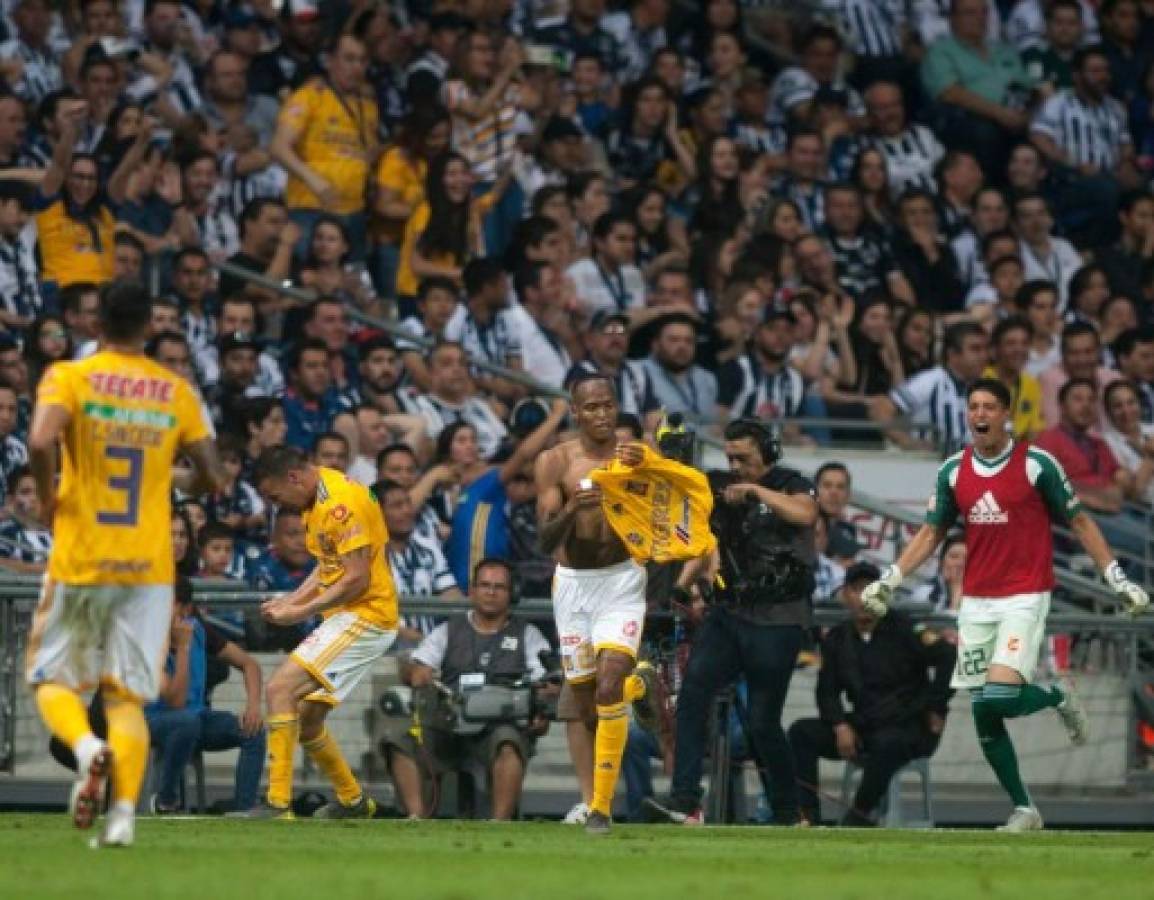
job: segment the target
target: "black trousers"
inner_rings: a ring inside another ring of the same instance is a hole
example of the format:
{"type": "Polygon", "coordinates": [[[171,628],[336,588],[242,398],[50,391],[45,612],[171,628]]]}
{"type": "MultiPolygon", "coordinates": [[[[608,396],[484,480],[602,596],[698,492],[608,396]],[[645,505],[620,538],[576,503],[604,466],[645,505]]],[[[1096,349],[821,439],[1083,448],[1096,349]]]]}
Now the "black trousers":
{"type": "Polygon", "coordinates": [[[744,677],[748,688],[748,718],[751,741],[762,758],[757,762],[768,770],[772,787],[771,805],[777,822],[790,825],[798,820],[798,799],[792,753],[780,718],[804,633],[800,626],[757,625],[736,616],[722,607],[713,608],[695,637],[677,703],[676,718],[677,729],[671,803],[687,813],[701,806],[701,780],[712,701],[717,692],[744,677]]]}
{"type": "MultiPolygon", "coordinates": [[[[885,793],[894,774],[911,760],[933,754],[940,740],[919,722],[912,721],[906,725],[885,727],[865,732],[857,731],[862,744],[859,759],[863,772],[859,788],[844,818],[851,822],[867,820],[885,793]]],[[[801,811],[811,823],[819,821],[820,804],[816,791],[818,780],[818,762],[819,758],[840,760],[833,726],[819,719],[802,719],[794,722],[789,729],[789,740],[792,747],[798,782],[801,811]]]]}

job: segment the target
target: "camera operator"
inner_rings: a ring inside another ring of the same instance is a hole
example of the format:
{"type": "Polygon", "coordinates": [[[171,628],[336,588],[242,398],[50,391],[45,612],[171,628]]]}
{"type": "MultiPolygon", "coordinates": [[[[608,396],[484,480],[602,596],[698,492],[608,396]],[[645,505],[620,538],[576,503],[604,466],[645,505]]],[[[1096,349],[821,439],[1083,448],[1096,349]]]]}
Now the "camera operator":
{"type": "MultiPolygon", "coordinates": [[[[719,543],[712,565],[717,574],[714,600],[695,638],[677,703],[675,759],[670,801],[665,806],[649,801],[652,810],[675,824],[702,824],[701,777],[711,702],[717,692],[743,676],[748,684],[747,738],[759,766],[769,773],[774,823],[788,826],[800,820],[792,754],[780,718],[805,629],[811,624],[810,598],[813,592],[814,526],[819,514],[811,483],[796,471],[777,465],[781,444],[770,426],[754,419],[740,419],[727,425],[724,437],[730,473],[709,472],[716,500],[710,524],[719,543]]],[[[690,562],[680,581],[688,585],[697,575],[690,562]]]]}
{"type": "Polygon", "coordinates": [[[517,809],[528,758],[532,755],[536,738],[547,730],[547,721],[537,714],[529,722],[495,721],[470,734],[456,733],[456,715],[450,712],[464,692],[492,685],[511,686],[521,682],[539,682],[547,674],[540,655],[552,653],[549,643],[535,626],[511,615],[510,609],[514,596],[514,571],[505,559],[487,558],[477,564],[470,585],[471,612],[453,617],[435,628],[413,652],[408,680],[415,690],[414,704],[427,708],[415,694],[420,691],[448,692],[454,700],[439,704],[439,713],[421,721],[420,740],[410,730],[387,737],[389,768],[399,797],[411,817],[432,816],[436,808],[425,809],[422,774],[438,780],[445,771],[467,772],[483,767],[488,779],[493,819],[512,819],[517,809]]]}
{"type": "Polygon", "coordinates": [[[789,735],[801,788],[803,812],[808,822],[817,824],[819,809],[816,791],[819,758],[857,760],[863,769],[861,785],[840,824],[854,826],[873,825],[871,814],[883,796],[894,773],[913,759],[933,754],[944,728],[957,650],[930,631],[920,631],[900,611],[880,619],[865,611],[861,598],[863,588],[881,576],[877,566],[863,562],[850,567],[840,594],[851,619],[830,629],[821,644],[822,667],[815,687],[819,718],[801,719],[791,724],[789,735]],[[853,709],[848,713],[842,699],[843,693],[853,709]]]}

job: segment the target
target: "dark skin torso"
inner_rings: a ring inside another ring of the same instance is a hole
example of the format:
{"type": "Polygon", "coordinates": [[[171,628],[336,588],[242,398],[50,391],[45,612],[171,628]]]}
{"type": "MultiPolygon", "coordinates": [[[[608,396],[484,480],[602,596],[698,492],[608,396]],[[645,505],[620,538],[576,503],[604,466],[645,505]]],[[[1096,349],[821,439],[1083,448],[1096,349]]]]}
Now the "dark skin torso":
{"type": "MultiPolygon", "coordinates": [[[[554,554],[560,564],[576,569],[591,569],[611,566],[628,559],[628,552],[618,536],[612,531],[599,506],[577,512],[572,529],[554,554]]],[[[559,483],[564,503],[568,502],[580,491],[580,483],[595,469],[605,466],[613,459],[615,445],[594,450],[586,448],[580,438],[563,443],[549,452],[557,458],[552,463],[560,473],[559,483]]]]}

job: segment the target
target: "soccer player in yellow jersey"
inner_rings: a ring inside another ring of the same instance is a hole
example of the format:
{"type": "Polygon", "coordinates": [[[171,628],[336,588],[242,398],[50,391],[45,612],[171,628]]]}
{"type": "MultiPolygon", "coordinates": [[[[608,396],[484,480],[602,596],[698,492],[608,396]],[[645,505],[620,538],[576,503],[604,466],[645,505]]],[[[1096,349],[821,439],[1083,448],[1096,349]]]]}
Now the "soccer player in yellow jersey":
{"type": "Polygon", "coordinates": [[[291,818],[293,763],[297,741],[334,785],[337,799],[314,814],[322,818],[372,818],[377,806],[363,791],[325,725],[327,713],[346,698],[374,664],[395,643],[399,605],[385,554],[387,531],[380,505],[368,489],[335,470],[313,465],[304,452],[288,446],[265,449],[257,461],[253,481],[267,501],[284,510],[300,511],[305,526],[307,550],[319,561],[312,574],[295,591],[262,605],[262,616],[272,624],[289,625],[321,614],[325,621],[305,639],[275,673],[266,687],[269,764],[269,786],[266,803],[250,813],[255,818],[291,818]]]}
{"type": "Polygon", "coordinates": [[[192,459],[198,479],[182,479],[182,487],[199,492],[215,490],[224,483],[214,447],[212,430],[189,383],[143,355],[152,301],[142,286],[113,282],[101,297],[102,350],[82,361],[55,363],[41,380],[29,435],[31,462],[41,503],[52,518],[55,540],[28,647],[27,676],[46,727],[76,753],[81,778],[73,792],[72,814],[77,827],[90,828],[100,807],[109,774],[115,789],[100,844],[129,845],[134,839],[134,812],[149,752],[149,736],[142,705],[157,696],[172,615],[174,567],[170,525],[174,459],[183,453],[192,459]],[[109,723],[107,743],[93,735],[80,692],[100,686],[109,723]],[[59,460],[61,476],[58,491],[54,484],[59,460]]]}

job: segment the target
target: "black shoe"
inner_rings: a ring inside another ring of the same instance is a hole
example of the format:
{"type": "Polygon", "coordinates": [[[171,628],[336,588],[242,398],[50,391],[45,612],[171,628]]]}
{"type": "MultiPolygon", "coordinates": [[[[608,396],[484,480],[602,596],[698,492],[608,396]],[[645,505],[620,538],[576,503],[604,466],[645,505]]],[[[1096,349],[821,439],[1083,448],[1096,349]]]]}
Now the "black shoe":
{"type": "Polygon", "coordinates": [[[611,819],[607,816],[597,811],[591,811],[585,823],[585,831],[587,834],[600,835],[606,835],[610,833],[611,819]]]}
{"type": "Polygon", "coordinates": [[[662,804],[651,797],[647,797],[642,802],[642,808],[645,815],[652,821],[685,826],[699,826],[704,824],[703,810],[699,807],[687,812],[678,808],[672,803],[662,804]]]}

